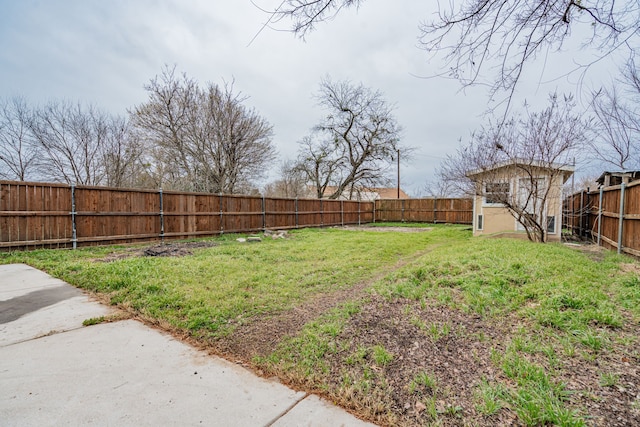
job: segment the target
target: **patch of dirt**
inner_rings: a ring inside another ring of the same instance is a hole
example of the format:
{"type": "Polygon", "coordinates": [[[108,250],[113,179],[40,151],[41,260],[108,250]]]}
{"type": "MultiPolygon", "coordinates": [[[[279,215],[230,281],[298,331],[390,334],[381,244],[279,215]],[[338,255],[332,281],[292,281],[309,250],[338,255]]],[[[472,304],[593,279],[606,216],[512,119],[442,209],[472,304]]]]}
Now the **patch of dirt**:
{"type": "Polygon", "coordinates": [[[182,242],[158,244],[142,247],[128,248],[124,251],[115,252],[104,257],[94,260],[97,262],[110,262],[133,257],[154,256],[167,257],[177,257],[191,255],[193,249],[213,247],[220,244],[216,242],[206,241],[199,241],[197,242],[182,242]]]}
{"type": "Polygon", "coordinates": [[[621,264],[620,265],[620,270],[625,273],[633,273],[639,275],[640,275],[640,264],[632,263],[623,263],[621,264]]]}
{"type": "Polygon", "coordinates": [[[350,288],[330,293],[315,296],[301,305],[285,311],[276,315],[259,317],[245,324],[239,318],[233,333],[216,341],[214,345],[217,352],[237,360],[241,360],[245,363],[249,363],[254,356],[267,356],[275,350],[279,342],[288,337],[293,336],[299,332],[305,324],[321,315],[321,314],[346,301],[361,298],[364,294],[364,289],[371,283],[363,282],[350,288]]]}
{"type": "MultiPolygon", "coordinates": [[[[522,320],[508,318],[497,320],[482,319],[479,315],[463,313],[437,304],[423,305],[414,301],[400,299],[390,302],[381,297],[375,298],[351,319],[337,340],[349,343],[348,347],[326,357],[335,390],[345,390],[344,379],[348,374],[356,378],[363,378],[362,365],[345,363],[347,357],[357,354],[359,349],[371,349],[378,344],[394,356],[392,362],[385,366],[376,367],[371,350],[367,352],[365,365],[374,366],[369,392],[377,400],[369,401],[362,391],[347,390],[340,403],[350,409],[365,415],[371,420],[386,425],[418,426],[436,422],[446,426],[472,425],[483,426],[499,426],[521,425],[516,415],[503,401],[504,407],[492,415],[486,415],[479,411],[478,387],[484,380],[490,384],[501,383],[509,387],[514,385],[492,359],[492,351],[502,355],[518,329],[524,325],[522,320]],[[412,381],[422,372],[430,373],[437,385],[432,389],[411,386],[412,381]],[[430,399],[434,400],[437,420],[423,407],[430,399]]],[[[640,426],[640,355],[632,344],[626,347],[614,344],[611,350],[590,354],[579,349],[573,357],[559,356],[559,366],[551,367],[547,357],[539,353],[524,355],[534,362],[543,366],[555,381],[565,384],[570,394],[569,405],[586,417],[590,426],[640,426]],[[602,381],[608,374],[616,384],[604,385],[602,381]]],[[[630,322],[626,330],[618,331],[632,342],[638,335],[638,324],[630,322]]]]}
{"type": "MultiPolygon", "coordinates": [[[[515,424],[515,415],[507,411],[502,411],[491,417],[486,417],[478,412],[474,392],[483,379],[491,381],[500,376],[500,372],[491,361],[491,347],[500,349],[505,331],[503,325],[488,323],[476,315],[467,315],[443,306],[433,305],[421,306],[418,302],[400,299],[390,302],[381,297],[375,297],[350,322],[338,338],[350,342],[349,348],[328,358],[334,385],[339,388],[345,375],[362,376],[360,365],[354,365],[345,373],[345,356],[356,353],[360,349],[381,346],[394,356],[392,362],[385,366],[374,369],[374,388],[383,388],[377,392],[384,401],[382,405],[366,405],[357,409],[366,413],[369,418],[378,423],[411,426],[425,425],[437,421],[425,407],[425,402],[434,399],[439,425],[477,425],[481,426],[510,425],[515,424]],[[426,373],[436,381],[433,388],[412,384],[417,375],[426,373]],[[389,418],[387,410],[393,412],[393,418],[389,418]]],[[[368,364],[374,366],[373,355],[369,352],[366,356],[368,364]]],[[[353,406],[354,402],[349,399],[341,403],[353,406]]]]}
{"type": "Polygon", "coordinates": [[[603,261],[608,251],[606,248],[590,242],[580,241],[580,243],[570,242],[565,242],[564,245],[573,249],[581,251],[594,261],[599,262],[603,261]]]}

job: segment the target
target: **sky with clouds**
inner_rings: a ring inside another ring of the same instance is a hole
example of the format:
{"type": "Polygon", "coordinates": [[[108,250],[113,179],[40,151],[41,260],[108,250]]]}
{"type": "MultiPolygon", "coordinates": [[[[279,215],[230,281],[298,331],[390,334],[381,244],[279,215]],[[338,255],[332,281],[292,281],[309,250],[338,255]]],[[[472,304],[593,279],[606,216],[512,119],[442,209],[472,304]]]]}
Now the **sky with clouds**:
{"type": "MultiPolygon", "coordinates": [[[[417,0],[365,0],[359,9],[344,9],[334,20],[322,24],[303,41],[286,31],[290,23],[281,22],[262,28],[270,16],[259,8],[273,10],[281,0],[135,0],[57,0],[0,0],[0,97],[24,96],[32,104],[40,104],[55,98],[93,104],[112,113],[121,114],[147,99],[143,86],[161,70],[164,64],[173,65],[201,83],[235,81],[234,87],[248,97],[247,103],[274,125],[274,142],[281,159],[296,157],[297,143],[321,117],[322,113],[313,97],[322,78],[328,76],[335,80],[348,79],[382,92],[387,100],[396,106],[396,116],[403,129],[403,143],[417,148],[411,160],[402,166],[402,187],[413,196],[421,195],[425,182],[432,179],[434,170],[442,158],[455,152],[458,145],[487,120],[482,117],[488,106],[487,88],[482,86],[462,90],[458,82],[442,78],[427,78],[442,72],[443,60],[418,48],[419,24],[434,18],[436,2],[417,0]]],[[[515,105],[525,102],[543,107],[549,91],[573,91],[580,76],[561,77],[578,62],[578,39],[570,42],[564,52],[550,54],[529,68],[515,98],[515,105]]],[[[591,71],[585,85],[606,84],[608,64],[601,64],[601,68],[591,71]]],[[[271,179],[277,176],[275,164],[271,179]]]]}

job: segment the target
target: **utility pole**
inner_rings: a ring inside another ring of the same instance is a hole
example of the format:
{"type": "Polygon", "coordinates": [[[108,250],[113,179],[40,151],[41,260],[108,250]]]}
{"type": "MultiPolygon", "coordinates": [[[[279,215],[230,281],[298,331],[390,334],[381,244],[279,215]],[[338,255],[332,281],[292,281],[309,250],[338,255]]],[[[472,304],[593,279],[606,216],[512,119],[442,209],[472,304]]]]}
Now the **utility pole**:
{"type": "Polygon", "coordinates": [[[397,149],[397,199],[400,199],[400,149],[397,149]]]}

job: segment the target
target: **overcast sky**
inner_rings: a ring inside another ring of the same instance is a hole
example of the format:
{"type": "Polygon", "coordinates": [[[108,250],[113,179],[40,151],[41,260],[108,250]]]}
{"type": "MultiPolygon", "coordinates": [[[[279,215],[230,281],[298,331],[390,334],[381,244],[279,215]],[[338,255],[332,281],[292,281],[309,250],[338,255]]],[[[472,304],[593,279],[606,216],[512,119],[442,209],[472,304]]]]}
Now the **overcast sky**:
{"type": "MultiPolygon", "coordinates": [[[[127,109],[147,100],[143,85],[160,72],[164,64],[173,65],[202,84],[235,80],[235,88],[250,98],[246,102],[274,125],[274,141],[281,159],[296,157],[297,143],[321,117],[322,113],[313,97],[321,78],[348,79],[382,92],[388,101],[396,106],[396,116],[403,129],[403,143],[417,148],[410,163],[402,167],[402,187],[413,196],[420,195],[426,181],[432,179],[434,169],[445,155],[451,153],[485,121],[482,116],[488,105],[486,88],[477,87],[461,91],[459,82],[439,78],[417,78],[441,73],[442,60],[418,49],[419,24],[433,17],[436,2],[421,0],[366,0],[359,10],[345,10],[332,21],[321,25],[303,41],[286,32],[262,27],[269,17],[248,0],[184,0],[180,1],[126,0],[99,1],[95,0],[0,0],[0,97],[25,96],[32,105],[59,98],[94,104],[111,113],[126,114],[127,109]]],[[[545,68],[531,68],[517,94],[516,105],[524,101],[544,107],[544,101],[550,91],[568,92],[575,88],[576,76],[554,79],[575,65],[577,52],[569,50],[544,59],[545,68]]],[[[255,0],[256,5],[272,10],[281,0],[255,0]]],[[[587,84],[607,83],[593,71],[587,84]]],[[[289,24],[280,22],[274,26],[285,30],[289,24]]]]}

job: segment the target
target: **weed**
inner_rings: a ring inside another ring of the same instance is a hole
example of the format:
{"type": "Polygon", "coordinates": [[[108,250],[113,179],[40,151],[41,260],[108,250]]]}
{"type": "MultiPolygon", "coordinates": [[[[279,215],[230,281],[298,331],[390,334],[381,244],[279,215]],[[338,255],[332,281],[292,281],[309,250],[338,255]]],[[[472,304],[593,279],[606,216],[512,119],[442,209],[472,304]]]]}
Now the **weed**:
{"type": "Polygon", "coordinates": [[[105,317],[103,316],[99,316],[101,317],[97,317],[86,319],[82,322],[83,326],[87,326],[96,325],[104,322],[105,321],[105,317]]]}
{"type": "Polygon", "coordinates": [[[426,331],[431,338],[435,341],[437,341],[446,336],[449,335],[451,329],[450,325],[446,322],[441,324],[441,325],[437,323],[433,323],[429,325],[426,329],[426,331]]]}
{"type": "Polygon", "coordinates": [[[444,410],[444,414],[448,416],[459,417],[464,409],[460,406],[456,405],[447,405],[444,410]]]}
{"type": "Polygon", "coordinates": [[[350,355],[345,358],[345,363],[348,365],[354,365],[362,363],[365,359],[367,355],[367,349],[364,347],[359,347],[354,353],[350,355]]]}
{"type": "Polygon", "coordinates": [[[539,425],[549,423],[559,425],[584,425],[584,421],[580,419],[576,411],[566,408],[563,403],[567,400],[569,395],[563,384],[554,382],[547,374],[543,368],[529,361],[511,350],[503,356],[501,366],[506,376],[514,381],[518,387],[505,395],[505,399],[512,407],[522,422],[526,425],[539,425]]]}
{"type": "Polygon", "coordinates": [[[492,415],[498,412],[502,407],[501,399],[502,401],[504,399],[505,391],[501,386],[491,386],[485,378],[483,380],[475,392],[475,396],[478,403],[476,407],[479,412],[485,415],[492,415]]]}
{"type": "Polygon", "coordinates": [[[428,417],[432,422],[437,423],[439,416],[437,408],[436,396],[432,396],[432,397],[422,400],[422,402],[426,407],[425,412],[428,417]]]}
{"type": "Polygon", "coordinates": [[[434,376],[427,372],[419,372],[409,384],[409,391],[411,394],[418,393],[427,392],[432,394],[435,393],[437,382],[434,376]]]}
{"type": "Polygon", "coordinates": [[[574,331],[574,334],[577,338],[580,343],[597,353],[608,343],[608,339],[604,333],[605,332],[597,333],[591,328],[589,328],[583,331],[574,331]]]}
{"type": "Polygon", "coordinates": [[[386,350],[383,346],[379,345],[375,345],[372,349],[372,356],[375,363],[380,366],[385,366],[390,363],[393,359],[393,355],[386,350]]]}
{"type": "Polygon", "coordinates": [[[600,385],[603,387],[612,387],[614,386],[618,383],[620,378],[619,374],[606,372],[608,373],[601,373],[600,376],[600,385]]]}
{"type": "Polygon", "coordinates": [[[411,324],[421,330],[427,329],[426,328],[426,322],[424,321],[420,318],[416,316],[412,316],[409,321],[410,323],[411,324]]]}

